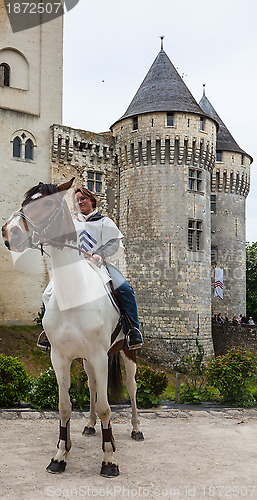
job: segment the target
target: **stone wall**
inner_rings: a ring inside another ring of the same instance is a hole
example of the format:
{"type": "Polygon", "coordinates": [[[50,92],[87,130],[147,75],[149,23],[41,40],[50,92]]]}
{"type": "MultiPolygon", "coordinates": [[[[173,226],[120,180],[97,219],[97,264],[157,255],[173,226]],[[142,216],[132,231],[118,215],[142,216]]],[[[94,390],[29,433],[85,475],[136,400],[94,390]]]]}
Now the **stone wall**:
{"type": "Polygon", "coordinates": [[[200,130],[200,117],[193,114],[174,113],[174,126],[166,126],[167,115],[163,112],[142,115],[138,116],[138,130],[133,130],[133,118],[125,119],[113,126],[113,132],[116,139],[120,171],[120,227],[125,237],[125,245],[127,252],[127,267],[129,280],[135,289],[139,310],[139,318],[144,325],[145,335],[152,337],[152,348],[158,336],[161,351],[169,357],[174,345],[180,354],[195,345],[194,339],[199,325],[208,353],[212,354],[211,329],[211,274],[210,254],[211,248],[210,206],[210,173],[214,165],[216,138],[216,124],[210,119],[206,119],[206,127],[204,131],[200,130]],[[188,240],[188,227],[190,219],[200,221],[202,231],[200,248],[189,249],[188,240]],[[201,189],[189,189],[189,169],[197,169],[201,180],[201,189]]]}
{"type": "Polygon", "coordinates": [[[236,346],[241,347],[245,349],[252,349],[257,351],[257,325],[252,326],[250,325],[234,325],[230,323],[226,323],[218,324],[216,323],[212,325],[212,333],[215,356],[224,355],[228,350],[236,346]]]}
{"type": "MultiPolygon", "coordinates": [[[[0,169],[1,183],[0,202],[1,226],[8,220],[12,213],[19,209],[24,198],[24,193],[39,182],[49,182],[50,174],[50,152],[51,146],[50,127],[53,123],[62,121],[62,40],[63,22],[61,17],[44,24],[14,34],[7,19],[3,0],[0,0],[0,63],[6,63],[10,68],[10,79],[9,86],[0,85],[0,169]],[[26,158],[25,151],[25,143],[29,138],[33,144],[33,158],[26,158]],[[13,155],[13,141],[17,136],[21,142],[21,151],[19,156],[13,155]]],[[[35,251],[28,265],[14,264],[10,253],[1,243],[0,248],[0,324],[32,324],[34,319],[41,307],[42,293],[48,281],[45,262],[42,262],[41,257],[37,260],[35,251]]]]}
{"type": "Polygon", "coordinates": [[[118,224],[118,216],[119,196],[118,189],[119,181],[116,150],[115,149],[115,141],[110,133],[100,134],[58,125],[51,126],[52,136],[52,148],[51,181],[58,184],[75,177],[74,187],[82,186],[88,187],[95,193],[97,200],[97,206],[100,212],[110,217],[118,224]],[[97,180],[99,191],[96,191],[96,178],[97,180]],[[88,181],[93,183],[92,188],[88,185],[88,181]]]}
{"type": "MultiPolygon", "coordinates": [[[[250,175],[250,158],[245,154],[242,161],[242,154],[222,151],[222,162],[216,162],[215,167],[212,173],[211,194],[216,197],[216,205],[211,206],[214,210],[211,216],[212,244],[213,258],[214,258],[213,267],[222,268],[224,273],[224,285],[223,294],[224,296],[222,301],[217,297],[212,299],[212,310],[213,314],[217,314],[221,312],[223,316],[227,316],[231,318],[235,315],[246,313],[246,267],[245,244],[245,201],[249,191],[250,175]]],[[[212,291],[214,288],[214,270],[213,268],[212,281],[212,291]]]]}
{"type": "Polygon", "coordinates": [[[192,335],[191,337],[182,336],[174,338],[168,337],[155,337],[155,338],[144,335],[145,344],[142,350],[138,354],[139,358],[141,355],[150,362],[156,363],[169,369],[174,369],[181,364],[182,358],[188,355],[196,354],[197,350],[196,345],[196,338],[204,348],[206,355],[206,361],[213,353],[210,347],[212,344],[212,337],[192,335]]]}

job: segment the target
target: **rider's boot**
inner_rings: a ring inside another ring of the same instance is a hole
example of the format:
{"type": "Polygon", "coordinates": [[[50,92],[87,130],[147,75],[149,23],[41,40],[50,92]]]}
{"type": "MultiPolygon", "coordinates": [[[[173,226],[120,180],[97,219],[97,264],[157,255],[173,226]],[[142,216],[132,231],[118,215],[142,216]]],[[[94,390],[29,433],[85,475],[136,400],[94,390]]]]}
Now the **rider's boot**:
{"type": "Polygon", "coordinates": [[[128,346],[129,350],[137,349],[143,347],[144,344],[143,337],[139,329],[137,328],[133,328],[129,330],[128,335],[128,346]]]}
{"type": "Polygon", "coordinates": [[[45,335],[45,339],[43,340],[41,340],[41,336],[45,333],[44,330],[40,333],[37,343],[37,346],[41,348],[43,348],[47,350],[49,348],[51,348],[51,345],[47,337],[45,335]]]}
{"type": "Polygon", "coordinates": [[[37,344],[38,347],[46,348],[45,349],[51,348],[51,345],[47,337],[45,340],[41,341],[40,340],[37,344]]]}
{"type": "Polygon", "coordinates": [[[121,312],[123,317],[124,327],[124,332],[127,337],[128,348],[131,350],[141,348],[144,344],[143,338],[141,333],[139,329],[139,321],[138,316],[137,305],[133,289],[131,286],[124,278],[117,269],[109,265],[107,269],[112,279],[113,284],[119,304],[121,312]]]}

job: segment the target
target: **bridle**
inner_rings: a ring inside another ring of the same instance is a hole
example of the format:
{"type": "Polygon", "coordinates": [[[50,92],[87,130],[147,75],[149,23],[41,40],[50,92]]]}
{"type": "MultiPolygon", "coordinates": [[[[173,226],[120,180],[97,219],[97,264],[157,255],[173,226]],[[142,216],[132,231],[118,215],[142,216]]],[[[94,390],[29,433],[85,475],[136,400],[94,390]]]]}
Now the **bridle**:
{"type": "MultiPolygon", "coordinates": [[[[45,239],[44,237],[47,233],[48,230],[52,224],[63,210],[64,200],[58,193],[54,193],[58,196],[60,203],[56,207],[52,214],[48,218],[48,222],[46,226],[45,224],[46,220],[38,224],[37,224],[29,217],[24,213],[23,208],[23,204],[21,209],[13,214],[13,217],[20,217],[24,222],[24,226],[27,232],[31,232],[32,233],[18,245],[16,246],[21,246],[29,241],[31,248],[36,248],[36,249],[40,248],[41,244],[41,239],[45,239]],[[29,228],[29,224],[33,228],[32,232],[29,228]]],[[[41,254],[43,251],[41,249],[41,254]]]]}
{"type": "Polygon", "coordinates": [[[50,255],[43,249],[44,245],[49,245],[61,248],[70,248],[78,251],[79,255],[84,254],[86,258],[90,258],[93,256],[84,250],[78,244],[78,246],[65,243],[58,241],[58,235],[56,240],[45,237],[49,228],[56,220],[59,215],[63,213],[64,201],[62,197],[57,193],[53,193],[58,196],[60,203],[56,207],[52,214],[49,216],[47,225],[45,225],[45,220],[38,225],[23,212],[23,205],[20,210],[14,213],[13,216],[22,217],[26,231],[30,231],[29,226],[32,226],[33,230],[28,238],[23,240],[18,247],[29,241],[30,245],[30,248],[37,249],[41,251],[42,256],[45,254],[50,255]]]}

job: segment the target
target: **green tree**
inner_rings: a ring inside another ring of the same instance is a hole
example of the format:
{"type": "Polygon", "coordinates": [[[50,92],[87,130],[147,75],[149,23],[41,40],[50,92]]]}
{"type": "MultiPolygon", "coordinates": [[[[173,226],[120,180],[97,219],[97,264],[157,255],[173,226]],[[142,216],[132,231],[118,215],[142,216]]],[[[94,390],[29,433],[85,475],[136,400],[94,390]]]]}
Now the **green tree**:
{"type": "Polygon", "coordinates": [[[257,241],[251,244],[246,242],[246,295],[247,315],[252,316],[255,321],[257,321],[257,241]]]}

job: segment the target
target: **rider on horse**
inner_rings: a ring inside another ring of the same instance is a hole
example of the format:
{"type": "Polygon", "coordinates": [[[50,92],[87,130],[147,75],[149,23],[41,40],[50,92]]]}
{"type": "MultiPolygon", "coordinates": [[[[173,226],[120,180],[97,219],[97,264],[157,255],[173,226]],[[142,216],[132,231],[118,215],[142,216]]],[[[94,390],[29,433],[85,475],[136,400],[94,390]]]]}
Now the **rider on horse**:
{"type": "MultiPolygon", "coordinates": [[[[124,332],[128,337],[128,343],[129,349],[136,349],[143,346],[143,338],[139,328],[139,324],[136,300],[132,287],[125,279],[120,272],[114,265],[113,261],[121,256],[124,250],[121,240],[123,236],[116,225],[111,219],[100,214],[96,208],[96,199],[92,192],[82,187],[75,190],[75,206],[77,211],[74,218],[74,223],[76,228],[81,249],[92,255],[92,261],[98,265],[105,265],[110,276],[114,287],[120,295],[122,299],[123,307],[125,311],[124,320],[124,332]]],[[[48,339],[38,342],[39,347],[50,347],[48,339]]]]}

